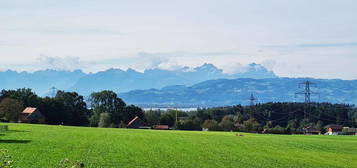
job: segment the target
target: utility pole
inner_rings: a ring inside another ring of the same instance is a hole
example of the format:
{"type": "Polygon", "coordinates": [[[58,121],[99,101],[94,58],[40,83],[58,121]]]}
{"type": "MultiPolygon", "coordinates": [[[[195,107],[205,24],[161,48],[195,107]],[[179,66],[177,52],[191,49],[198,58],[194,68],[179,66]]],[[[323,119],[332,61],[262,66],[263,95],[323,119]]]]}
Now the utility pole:
{"type": "Polygon", "coordinates": [[[304,88],[302,91],[298,92],[295,93],[295,97],[297,97],[297,95],[304,95],[305,102],[304,119],[306,119],[306,117],[307,113],[311,113],[310,112],[311,96],[315,94],[319,94],[317,93],[316,93],[311,90],[311,86],[316,84],[308,80],[305,81],[301,83],[299,83],[299,89],[302,85],[304,88]]]}
{"type": "Polygon", "coordinates": [[[53,86],[53,87],[50,88],[51,92],[51,96],[54,98],[56,96],[58,88],[57,90],[57,88],[53,86]]]}
{"type": "Polygon", "coordinates": [[[171,108],[175,111],[175,129],[177,129],[178,115],[178,108],[177,107],[173,107],[175,108],[171,108]]]}

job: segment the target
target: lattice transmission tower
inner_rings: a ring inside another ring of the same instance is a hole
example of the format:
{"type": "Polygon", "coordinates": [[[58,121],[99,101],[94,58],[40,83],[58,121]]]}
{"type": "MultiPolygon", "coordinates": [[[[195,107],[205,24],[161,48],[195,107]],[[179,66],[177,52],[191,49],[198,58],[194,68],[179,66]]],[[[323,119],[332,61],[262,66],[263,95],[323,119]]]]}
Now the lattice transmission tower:
{"type": "Polygon", "coordinates": [[[300,89],[303,85],[303,90],[295,93],[295,97],[297,97],[299,95],[304,95],[305,105],[304,115],[304,119],[306,119],[306,115],[309,114],[310,114],[310,110],[311,98],[312,95],[319,95],[319,93],[315,92],[313,92],[311,88],[312,88],[313,85],[317,85],[316,84],[308,80],[298,84],[300,89]]]}

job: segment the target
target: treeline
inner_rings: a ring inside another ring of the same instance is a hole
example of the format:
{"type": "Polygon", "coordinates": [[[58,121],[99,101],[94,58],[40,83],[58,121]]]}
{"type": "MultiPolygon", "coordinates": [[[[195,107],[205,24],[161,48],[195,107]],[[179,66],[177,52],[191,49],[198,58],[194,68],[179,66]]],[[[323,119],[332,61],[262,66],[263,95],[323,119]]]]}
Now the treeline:
{"type": "Polygon", "coordinates": [[[325,132],[324,126],[331,124],[337,124],[350,127],[357,127],[357,110],[354,106],[345,104],[317,103],[311,103],[309,106],[304,103],[266,103],[252,106],[242,106],[240,105],[227,107],[205,108],[197,109],[196,111],[186,112],[174,110],[163,111],[157,110],[152,110],[145,112],[145,115],[148,125],[165,124],[180,130],[200,130],[204,129],[214,131],[237,131],[263,133],[292,134],[303,133],[305,127],[310,127],[319,130],[323,133],[325,132]]]}
{"type": "Polygon", "coordinates": [[[243,106],[239,105],[227,107],[207,108],[199,108],[195,111],[187,112],[175,110],[169,110],[165,111],[157,110],[150,110],[145,112],[139,107],[132,105],[128,105],[115,93],[111,91],[104,91],[92,93],[87,101],[84,97],[75,92],[58,91],[54,97],[39,97],[30,89],[18,89],[16,90],[2,90],[0,93],[0,117],[1,121],[17,122],[20,112],[26,107],[35,107],[39,109],[45,118],[44,124],[102,127],[125,127],[136,116],[143,120],[147,126],[162,125],[167,125],[174,129],[185,130],[201,130],[203,129],[215,131],[237,131],[275,133],[302,133],[305,127],[311,127],[324,131],[324,126],[330,124],[337,124],[352,127],[357,127],[357,109],[353,105],[343,104],[319,103],[312,103],[309,105],[302,103],[273,103],[257,104],[253,106],[243,106]]]}
{"type": "Polygon", "coordinates": [[[304,103],[266,103],[252,106],[242,106],[240,105],[228,107],[222,107],[203,109],[199,109],[193,112],[189,112],[184,115],[178,112],[180,120],[176,125],[178,129],[191,130],[200,130],[201,128],[205,128],[211,130],[258,132],[286,134],[295,133],[302,133],[305,127],[311,127],[321,131],[322,133],[325,131],[324,126],[331,124],[337,124],[350,127],[357,127],[357,110],[353,105],[324,103],[312,103],[308,105],[304,103]]]}
{"type": "Polygon", "coordinates": [[[105,91],[92,93],[88,104],[84,97],[75,92],[58,91],[54,97],[38,97],[31,89],[23,88],[24,89],[10,90],[2,90],[0,93],[0,118],[2,121],[13,122],[18,122],[20,114],[25,107],[37,107],[45,119],[44,123],[54,125],[92,126],[97,127],[97,126],[104,127],[118,127],[120,126],[125,127],[125,123],[135,116],[144,117],[144,113],[141,108],[131,105],[127,106],[124,101],[118,98],[117,94],[111,91],[105,91]]]}

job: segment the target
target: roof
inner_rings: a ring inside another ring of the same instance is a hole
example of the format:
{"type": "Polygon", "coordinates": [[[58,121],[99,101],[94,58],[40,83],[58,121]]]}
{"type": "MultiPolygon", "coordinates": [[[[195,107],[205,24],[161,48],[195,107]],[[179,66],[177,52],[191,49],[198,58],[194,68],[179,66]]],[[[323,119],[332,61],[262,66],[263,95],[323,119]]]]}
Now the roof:
{"type": "Polygon", "coordinates": [[[338,129],[342,129],[343,127],[344,126],[334,124],[330,124],[330,125],[325,126],[325,128],[338,129]]]}
{"type": "Polygon", "coordinates": [[[306,127],[304,128],[305,132],[315,132],[319,133],[321,131],[313,127],[306,127]]]}
{"type": "Polygon", "coordinates": [[[26,107],[22,113],[26,113],[31,114],[37,110],[37,108],[29,107],[27,107],[27,109],[26,107]]]}
{"type": "Polygon", "coordinates": [[[135,122],[135,121],[139,119],[139,120],[141,119],[137,116],[135,116],[128,124],[127,126],[129,126],[135,122]]]}
{"type": "Polygon", "coordinates": [[[169,129],[169,126],[167,125],[155,125],[154,128],[157,129],[169,129]]]}

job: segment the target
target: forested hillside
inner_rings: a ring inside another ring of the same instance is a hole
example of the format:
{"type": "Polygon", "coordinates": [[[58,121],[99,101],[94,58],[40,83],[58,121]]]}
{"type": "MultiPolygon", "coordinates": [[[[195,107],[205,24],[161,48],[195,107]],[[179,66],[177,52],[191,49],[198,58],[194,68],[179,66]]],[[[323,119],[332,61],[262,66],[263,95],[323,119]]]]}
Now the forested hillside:
{"type": "Polygon", "coordinates": [[[311,99],[314,102],[323,102],[338,103],[357,104],[357,80],[320,79],[302,78],[283,78],[255,79],[239,78],[237,79],[223,79],[206,81],[190,86],[177,85],[165,87],[161,89],[137,90],[125,93],[121,93],[120,95],[126,102],[144,107],[207,107],[228,106],[238,104],[249,105],[249,98],[252,93],[257,98],[257,102],[261,103],[270,102],[304,102],[304,96],[294,94],[303,91],[304,86],[299,84],[308,80],[312,82],[311,89],[316,94],[312,94],[311,99]]]}

